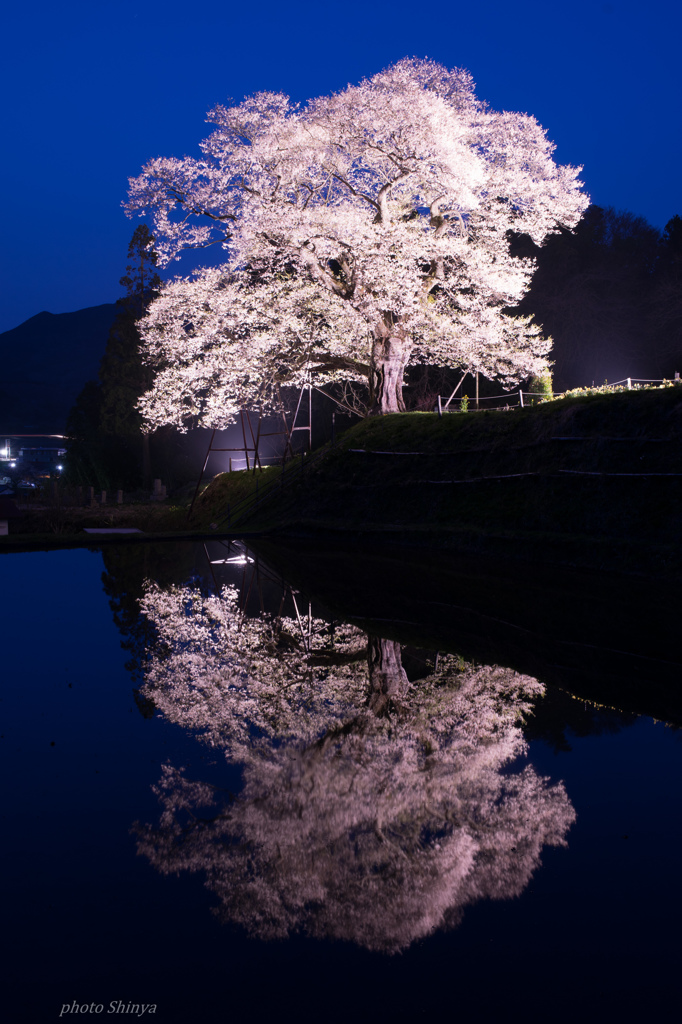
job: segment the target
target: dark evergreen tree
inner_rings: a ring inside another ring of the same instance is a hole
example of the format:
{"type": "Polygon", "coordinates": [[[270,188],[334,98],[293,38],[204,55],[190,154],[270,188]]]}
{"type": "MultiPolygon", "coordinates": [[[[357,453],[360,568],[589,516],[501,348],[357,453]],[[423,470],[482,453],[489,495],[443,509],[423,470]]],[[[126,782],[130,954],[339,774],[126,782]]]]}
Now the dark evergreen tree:
{"type": "Polygon", "coordinates": [[[140,337],[137,325],[148,305],[157,296],[161,281],[156,271],[157,257],[148,227],[142,223],[135,229],[128,248],[129,263],[120,282],[126,289],[126,295],[118,300],[119,312],[111,328],[99,371],[99,383],[89,382],[79,396],[68,420],[67,433],[75,439],[69,451],[68,476],[72,482],[93,484],[100,487],[133,489],[149,484],[150,470],[149,437],[136,406],[139,397],[151,384],[151,375],[140,356],[140,337]]]}
{"type": "Polygon", "coordinates": [[[140,356],[140,337],[137,325],[148,305],[158,294],[161,281],[155,269],[158,259],[148,227],[142,223],[134,231],[128,250],[129,263],[120,282],[126,289],[126,296],[119,300],[120,313],[112,327],[99,373],[102,390],[102,404],[100,426],[102,434],[119,439],[122,458],[116,468],[120,471],[126,466],[124,486],[149,485],[149,436],[136,406],[138,398],[151,385],[152,375],[140,356]]]}
{"type": "Polygon", "coordinates": [[[71,484],[100,487],[108,487],[108,467],[103,441],[100,435],[100,421],[102,401],[101,387],[97,381],[91,380],[85,384],[69,413],[65,429],[70,439],[65,473],[64,478],[71,484]]]}
{"type": "Polygon", "coordinates": [[[128,259],[133,261],[126,266],[126,273],[118,282],[126,288],[126,296],[118,301],[138,320],[143,316],[150,301],[157,296],[161,285],[161,280],[155,269],[158,263],[158,254],[154,247],[154,239],[146,224],[140,224],[134,231],[128,250],[128,259]]]}

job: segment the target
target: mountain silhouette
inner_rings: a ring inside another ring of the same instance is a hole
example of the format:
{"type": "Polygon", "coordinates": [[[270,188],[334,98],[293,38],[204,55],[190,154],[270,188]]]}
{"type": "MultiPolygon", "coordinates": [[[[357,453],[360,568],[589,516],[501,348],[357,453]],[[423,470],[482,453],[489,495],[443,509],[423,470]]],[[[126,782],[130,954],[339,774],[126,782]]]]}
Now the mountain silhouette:
{"type": "Polygon", "coordinates": [[[0,334],[0,433],[63,433],[69,410],[86,381],[96,378],[110,328],[120,308],[114,303],[108,303],[68,313],[56,314],[41,312],[14,328],[0,334]]]}

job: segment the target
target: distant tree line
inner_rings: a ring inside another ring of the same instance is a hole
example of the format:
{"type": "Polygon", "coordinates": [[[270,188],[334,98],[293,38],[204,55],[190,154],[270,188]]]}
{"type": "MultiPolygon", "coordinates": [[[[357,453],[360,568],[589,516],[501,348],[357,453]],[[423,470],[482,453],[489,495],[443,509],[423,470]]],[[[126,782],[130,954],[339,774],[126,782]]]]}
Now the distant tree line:
{"type": "Polygon", "coordinates": [[[516,309],[533,317],[553,339],[554,390],[632,377],[647,378],[671,377],[682,368],[682,217],[675,215],[662,232],[632,213],[590,205],[574,231],[563,230],[548,237],[542,247],[535,246],[526,236],[517,236],[513,250],[520,255],[536,257],[537,267],[529,290],[516,309]]]}

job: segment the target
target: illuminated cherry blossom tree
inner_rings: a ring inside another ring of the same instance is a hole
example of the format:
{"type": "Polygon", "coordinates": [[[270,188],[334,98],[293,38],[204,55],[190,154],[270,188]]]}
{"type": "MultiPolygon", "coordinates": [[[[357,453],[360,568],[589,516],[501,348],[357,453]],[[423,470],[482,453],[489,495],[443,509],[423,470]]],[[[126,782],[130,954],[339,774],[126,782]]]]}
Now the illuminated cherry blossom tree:
{"type": "Polygon", "coordinates": [[[145,692],[169,720],[196,731],[229,760],[243,766],[244,788],[235,799],[166,765],[157,792],[163,808],[160,825],[139,827],[139,849],[160,872],[201,871],[220,900],[219,913],[261,938],[282,937],[296,931],[353,941],[369,949],[395,952],[440,928],[455,926],[467,905],[482,898],[509,898],[521,893],[538,864],[544,844],[562,845],[575,815],[562,785],[551,785],[530,767],[509,768],[526,750],[518,722],[544,690],[538,681],[503,668],[467,665],[452,655],[441,656],[437,670],[411,685],[402,667],[400,643],[366,635],[349,626],[324,631],[317,622],[312,647],[298,642],[296,621],[242,618],[234,589],[208,599],[189,587],[164,591],[152,586],[143,606],[159,637],[159,647],[149,663],[145,692]]]}
{"type": "Polygon", "coordinates": [[[509,316],[503,311],[525,294],[533,267],[532,260],[511,257],[507,232],[525,232],[538,244],[552,231],[575,225],[588,202],[573,167],[555,165],[552,145],[534,118],[525,114],[493,111],[476,98],[469,73],[407,58],[370,79],[299,107],[282,94],[260,93],[233,107],[217,106],[208,115],[216,130],[202,144],[203,158],[155,159],[131,182],[128,212],[150,215],[161,261],[177,259],[185,249],[222,245],[228,251],[226,264],[170,283],[150,311],[143,330],[147,357],[160,372],[142,408],[150,421],[226,426],[240,402],[269,402],[280,383],[300,383],[311,370],[315,381],[342,379],[368,382],[372,412],[402,410],[403,369],[412,361],[464,367],[510,383],[545,370],[550,344],[528,318],[509,316]]]}

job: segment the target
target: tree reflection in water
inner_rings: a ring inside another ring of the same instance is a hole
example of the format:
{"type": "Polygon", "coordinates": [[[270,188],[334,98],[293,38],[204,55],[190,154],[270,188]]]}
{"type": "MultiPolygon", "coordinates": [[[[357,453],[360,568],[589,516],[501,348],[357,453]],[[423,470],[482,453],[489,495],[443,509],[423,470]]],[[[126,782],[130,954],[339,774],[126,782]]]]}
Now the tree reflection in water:
{"type": "Polygon", "coordinates": [[[539,862],[543,845],[562,845],[575,814],[561,783],[553,785],[518,760],[526,750],[520,723],[544,688],[537,680],[503,668],[470,665],[451,655],[441,656],[431,674],[411,684],[402,666],[400,643],[363,634],[353,626],[315,622],[310,645],[302,643],[295,619],[240,616],[235,588],[208,597],[188,586],[164,590],[151,584],[142,605],[160,640],[148,662],[144,691],[166,718],[199,734],[230,761],[243,766],[243,790],[235,798],[166,764],[157,792],[163,808],[159,825],[138,827],[139,848],[161,872],[202,871],[220,900],[220,914],[260,938],[284,937],[294,932],[350,940],[372,950],[395,952],[438,929],[456,926],[466,905],[482,898],[510,898],[521,893],[539,862]]]}

